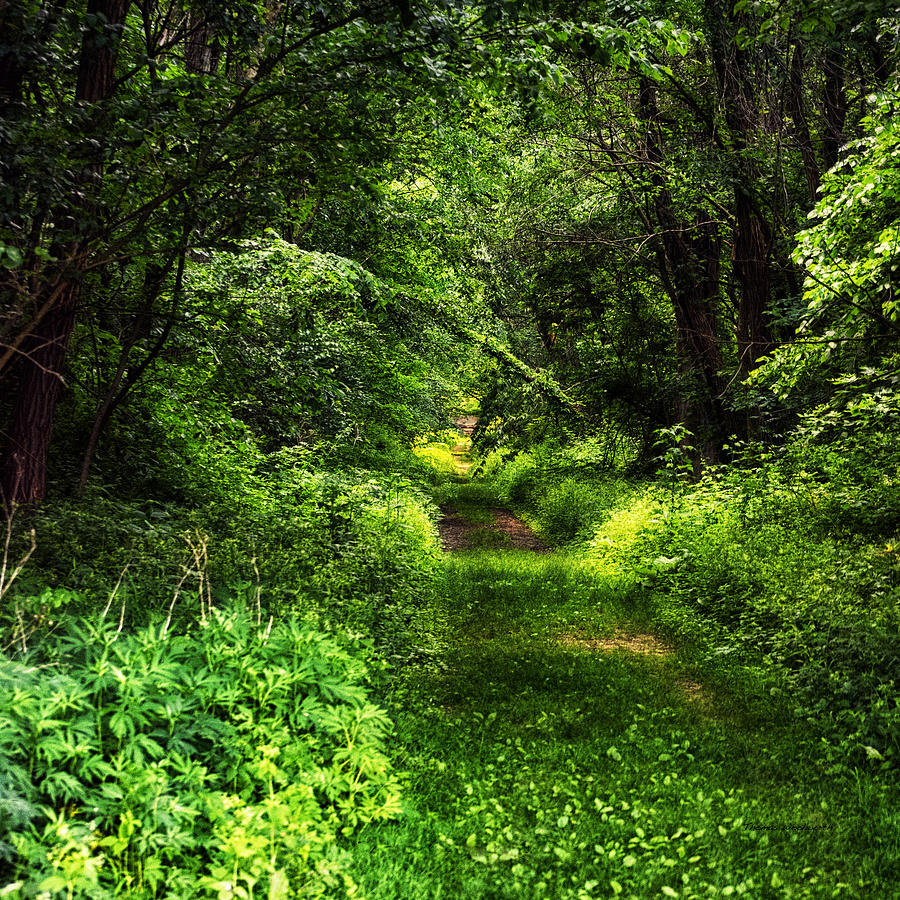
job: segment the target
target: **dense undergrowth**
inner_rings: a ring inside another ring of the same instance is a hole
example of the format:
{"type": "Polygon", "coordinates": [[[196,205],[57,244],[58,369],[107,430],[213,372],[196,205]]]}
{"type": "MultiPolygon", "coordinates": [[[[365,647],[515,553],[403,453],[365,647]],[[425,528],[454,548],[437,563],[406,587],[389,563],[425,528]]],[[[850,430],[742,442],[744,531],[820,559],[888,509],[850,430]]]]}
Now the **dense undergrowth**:
{"type": "Polygon", "coordinates": [[[430,898],[895,897],[900,879],[900,639],[900,307],[896,294],[900,226],[900,49],[894,3],[471,3],[0,2],[0,514],[0,900],[430,898]],[[442,554],[436,522],[452,506],[452,518],[470,551],[442,554]],[[451,420],[478,416],[471,469],[451,420]]]}
{"type": "Polygon", "coordinates": [[[305,354],[334,363],[336,386],[295,383],[306,420],[283,419],[262,386],[232,383],[217,363],[225,345],[186,347],[166,360],[167,385],[133,398],[141,423],[125,416],[108,433],[84,498],[69,495],[72,448],[91,404],[73,390],[68,427],[58,434],[57,490],[38,512],[20,510],[11,521],[0,581],[0,882],[9,897],[430,897],[887,896],[899,856],[893,780],[900,755],[897,701],[900,488],[893,400],[822,409],[783,444],[732,446],[730,461],[695,480],[688,434],[678,427],[660,433],[658,477],[639,479],[610,467],[611,449],[602,439],[544,439],[518,451],[500,442],[460,484],[459,441],[423,402],[382,411],[405,377],[395,369],[368,383],[351,372],[382,364],[393,349],[376,312],[371,323],[340,322],[341,309],[385,288],[357,269],[277,245],[205,275],[204,290],[227,292],[242,283],[234,314],[250,316],[258,299],[272,320],[228,350],[261,375],[268,346],[284,342],[280,364],[303,368],[305,354]],[[299,292],[322,280],[337,297],[333,322],[317,307],[319,346],[275,303],[284,278],[299,292]],[[545,556],[509,551],[491,526],[496,505],[513,507],[557,550],[545,556]],[[437,506],[449,503],[476,525],[480,551],[442,559],[436,537],[437,506]],[[667,641],[657,657],[597,649],[619,632],[667,641]]]}
{"type": "Polygon", "coordinates": [[[431,606],[432,627],[446,639],[434,664],[411,667],[394,685],[391,707],[398,722],[397,746],[409,775],[405,818],[360,836],[355,870],[368,897],[511,897],[860,897],[894,895],[900,851],[900,823],[896,816],[898,571],[894,550],[898,507],[892,443],[879,435],[867,452],[801,433],[780,452],[740,447],[733,462],[694,481],[684,459],[683,434],[661,435],[663,478],[636,482],[597,466],[598,444],[547,442],[515,455],[490,454],[480,463],[481,479],[440,489],[438,497],[476,525],[485,526],[494,505],[512,505],[558,549],[549,555],[472,550],[446,562],[441,592],[431,606]]]}
{"type": "Polygon", "coordinates": [[[353,646],[290,622],[252,622],[246,612],[211,612],[188,634],[167,631],[167,623],[122,633],[113,619],[68,624],[15,661],[5,661],[0,672],[3,690],[14,702],[3,709],[2,755],[3,855],[25,879],[17,885],[25,895],[109,896],[122,890],[136,896],[252,896],[255,889],[269,896],[335,896],[353,888],[347,870],[348,854],[334,843],[337,830],[347,835],[358,826],[397,815],[400,788],[383,751],[387,714],[369,701],[362,683],[365,671],[353,646]]]}
{"type": "Polygon", "coordinates": [[[607,574],[621,578],[628,591],[651,597],[657,627],[692,644],[707,662],[730,659],[782,674],[793,702],[795,715],[823,735],[829,764],[849,770],[897,766],[900,761],[900,713],[897,709],[900,567],[896,549],[900,525],[900,485],[895,445],[882,433],[873,435],[869,446],[823,440],[815,419],[781,450],[754,445],[736,447],[732,464],[711,468],[695,484],[678,443],[662,444],[664,477],[641,483],[601,473],[584,462],[585,444],[574,451],[550,443],[502,462],[489,456],[485,463],[501,500],[519,506],[551,541],[582,551],[607,574]]]}
{"type": "MultiPolygon", "coordinates": [[[[888,895],[898,843],[893,778],[897,762],[897,489],[884,448],[851,454],[802,435],[778,452],[742,447],[731,464],[692,482],[678,441],[662,446],[662,478],[640,481],[600,469],[595,442],[547,442],[515,455],[488,454],[473,482],[450,481],[453,435],[436,433],[405,454],[403,471],[326,466],[296,451],[257,456],[239,491],[203,506],[178,498],[152,503],[94,492],[87,502],[58,498],[35,516],[15,519],[4,582],[0,803],[0,865],[10,896],[91,897],[464,897],[723,896],[796,897],[888,895]],[[558,550],[546,556],[488,549],[441,561],[435,534],[436,502],[449,503],[489,533],[492,505],[512,505],[558,550]],[[623,632],[661,636],[669,645],[659,657],[596,651],[594,643],[623,632]],[[33,526],[36,550],[13,579],[14,564],[28,553],[33,526]]],[[[210,443],[208,459],[230,466],[232,447],[210,443]]]]}
{"type": "Polygon", "coordinates": [[[423,481],[371,470],[336,472],[298,466],[254,480],[231,508],[93,498],[88,504],[62,500],[47,505],[38,518],[14,520],[4,581],[3,656],[0,667],[0,877],[10,896],[147,897],[353,896],[357,889],[349,871],[348,836],[368,823],[399,814],[399,784],[384,741],[391,724],[375,698],[383,687],[386,669],[429,654],[428,637],[417,620],[422,599],[432,593],[438,565],[431,504],[423,481]],[[36,549],[18,574],[33,539],[36,549]]]}
{"type": "Polygon", "coordinates": [[[439,558],[430,488],[439,475],[396,437],[387,438],[373,425],[354,455],[340,442],[265,452],[263,439],[222,402],[212,402],[210,378],[191,361],[184,368],[205,401],[172,405],[186,385],[173,385],[170,397],[143,397],[145,425],[156,441],[137,466],[129,421],[109,436],[101,478],[79,499],[58,491],[38,512],[19,510],[10,523],[0,584],[0,637],[0,887],[8,897],[332,897],[357,895],[348,842],[353,832],[400,812],[400,784],[389,749],[390,720],[380,704],[389,672],[432,653],[431,638],[419,621],[422,604],[435,590],[439,558]],[[132,485],[116,479],[120,464],[135,472],[132,485]]]}

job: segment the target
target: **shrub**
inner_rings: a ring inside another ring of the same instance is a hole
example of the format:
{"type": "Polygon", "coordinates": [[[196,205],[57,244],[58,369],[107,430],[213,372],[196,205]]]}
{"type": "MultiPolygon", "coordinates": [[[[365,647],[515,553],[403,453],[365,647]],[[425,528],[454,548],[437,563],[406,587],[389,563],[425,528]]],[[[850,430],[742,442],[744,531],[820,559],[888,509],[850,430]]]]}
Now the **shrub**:
{"type": "Polygon", "coordinates": [[[500,471],[497,478],[497,490],[500,496],[505,502],[514,503],[523,503],[529,500],[537,479],[538,471],[537,466],[531,454],[521,452],[512,457],[500,471]]]}
{"type": "Polygon", "coordinates": [[[20,660],[0,657],[0,849],[6,870],[26,895],[96,897],[128,892],[130,897],[155,896],[159,886],[180,897],[251,896],[254,890],[274,896],[342,896],[354,892],[340,838],[371,822],[392,818],[399,812],[399,785],[384,752],[389,720],[366,696],[363,648],[290,622],[253,621],[246,613],[214,611],[191,632],[176,634],[161,623],[128,635],[110,621],[70,623],[20,660]]]}
{"type": "Polygon", "coordinates": [[[545,492],[536,502],[538,517],[548,537],[556,541],[565,542],[592,537],[601,523],[605,520],[614,504],[623,495],[623,483],[611,480],[586,482],[582,479],[568,477],[555,485],[552,480],[546,483],[545,492]]]}
{"type": "Polygon", "coordinates": [[[418,457],[431,465],[438,476],[448,476],[456,473],[456,460],[451,451],[444,443],[415,447],[413,452],[418,457]]]}

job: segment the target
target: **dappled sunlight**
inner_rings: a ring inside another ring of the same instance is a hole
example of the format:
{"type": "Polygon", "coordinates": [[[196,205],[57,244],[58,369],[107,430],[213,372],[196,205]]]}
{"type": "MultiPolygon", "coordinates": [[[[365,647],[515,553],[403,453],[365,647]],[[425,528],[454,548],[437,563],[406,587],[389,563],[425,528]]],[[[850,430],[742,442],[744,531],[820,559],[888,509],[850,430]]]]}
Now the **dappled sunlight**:
{"type": "Polygon", "coordinates": [[[567,632],[561,633],[558,637],[560,643],[567,647],[575,649],[604,652],[610,652],[621,651],[642,656],[661,657],[668,657],[674,654],[674,649],[653,634],[629,633],[622,631],[617,631],[612,636],[604,637],[589,637],[581,632],[573,633],[567,632]]]}
{"type": "Polygon", "coordinates": [[[898,5],[885,0],[541,3],[515,0],[218,0],[0,0],[0,891],[0,900],[816,900],[888,900],[900,884],[900,91],[898,5]]]}

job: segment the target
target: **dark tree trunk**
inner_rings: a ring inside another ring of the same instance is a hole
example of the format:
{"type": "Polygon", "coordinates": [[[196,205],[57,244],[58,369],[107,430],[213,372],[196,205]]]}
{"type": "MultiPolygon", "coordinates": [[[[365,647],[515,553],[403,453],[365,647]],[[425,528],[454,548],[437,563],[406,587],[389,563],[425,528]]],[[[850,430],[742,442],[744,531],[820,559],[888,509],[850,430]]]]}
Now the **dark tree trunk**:
{"type": "Polygon", "coordinates": [[[789,103],[795,138],[802,158],[805,175],[809,191],[810,202],[814,202],[819,184],[820,174],[806,114],[803,93],[804,59],[802,46],[799,42],[795,45],[790,65],[789,88],[789,103]]]}
{"type": "Polygon", "coordinates": [[[825,132],[823,142],[823,153],[826,168],[830,168],[837,162],[840,150],[845,143],[844,126],[847,110],[847,104],[844,79],[844,74],[840,47],[833,47],[828,50],[824,62],[825,86],[824,95],[825,117],[825,132]]]}
{"type": "Polygon", "coordinates": [[[99,23],[84,33],[76,87],[75,100],[91,103],[99,102],[109,97],[113,87],[119,40],[131,0],[88,0],[87,15],[99,18],[99,23]]]}
{"type": "Polygon", "coordinates": [[[185,43],[185,66],[188,72],[194,74],[207,75],[212,74],[218,64],[220,53],[216,40],[216,33],[214,25],[205,17],[192,17],[185,43]]]}
{"type": "MultiPolygon", "coordinates": [[[[63,271],[54,285],[45,281],[44,297],[58,296],[45,316],[30,328],[30,332],[20,346],[18,391],[12,407],[0,480],[0,490],[6,510],[15,504],[40,502],[45,496],[48,455],[56,406],[63,384],[62,376],[67,349],[77,314],[81,292],[81,277],[78,264],[83,256],[84,243],[73,239],[67,246],[57,245],[53,254],[75,271],[63,271]]],[[[86,30],[83,37],[74,99],[76,103],[98,103],[112,94],[119,38],[131,0],[89,0],[87,12],[96,24],[86,30]]],[[[96,166],[78,187],[66,208],[57,210],[53,220],[65,228],[69,221],[90,212],[90,189],[102,176],[102,171],[96,166]]],[[[44,305],[39,295],[35,307],[39,309],[44,305]]]]}
{"type": "Polygon", "coordinates": [[[743,377],[750,372],[756,362],[773,348],[772,332],[765,318],[770,302],[770,266],[771,242],[769,227],[757,214],[749,196],[738,186],[735,191],[735,211],[737,223],[734,236],[734,260],[735,272],[742,289],[738,312],[737,339],[740,372],[743,377]]]}
{"type": "Polygon", "coordinates": [[[717,332],[717,311],[720,288],[719,239],[715,224],[698,220],[692,226],[674,221],[665,196],[657,205],[664,230],[663,242],[667,289],[673,304],[676,326],[676,346],[680,358],[682,374],[694,381],[693,391],[683,394],[679,403],[678,416],[694,435],[701,458],[695,459],[695,471],[699,472],[703,462],[718,462],[722,445],[727,435],[727,422],[721,399],[722,388],[721,375],[722,361],[717,332]]]}
{"type": "Polygon", "coordinates": [[[660,230],[657,254],[664,286],[672,301],[676,325],[676,343],[682,375],[694,382],[693,389],[683,394],[678,403],[677,416],[695,435],[700,455],[693,461],[698,474],[704,462],[717,462],[728,430],[721,400],[721,356],[717,333],[720,280],[720,253],[718,227],[699,214],[693,223],[682,221],[674,212],[670,191],[661,173],[663,154],[656,124],[659,116],[653,89],[648,79],[642,79],[639,110],[647,126],[645,151],[651,180],[654,186],[653,212],[660,230]]]}
{"type": "MultiPolygon", "coordinates": [[[[746,159],[734,187],[734,269],[739,288],[738,320],[736,337],[739,356],[739,371],[742,376],[748,374],[758,359],[773,348],[772,333],[766,319],[771,303],[771,227],[763,217],[752,191],[760,175],[751,159],[746,159]]],[[[713,32],[714,38],[713,52],[720,92],[733,147],[740,153],[746,149],[753,133],[760,129],[760,115],[751,78],[751,63],[745,52],[737,46],[734,36],[740,23],[729,5],[718,8],[713,32]]],[[[795,60],[799,66],[801,59],[797,56],[795,60]]]]}
{"type": "Polygon", "coordinates": [[[50,312],[40,322],[23,345],[18,390],[11,412],[7,451],[2,473],[2,490],[4,509],[13,505],[37,502],[44,498],[46,486],[46,467],[55,409],[63,384],[61,373],[79,301],[80,285],[70,281],[63,289],[50,312]]]}

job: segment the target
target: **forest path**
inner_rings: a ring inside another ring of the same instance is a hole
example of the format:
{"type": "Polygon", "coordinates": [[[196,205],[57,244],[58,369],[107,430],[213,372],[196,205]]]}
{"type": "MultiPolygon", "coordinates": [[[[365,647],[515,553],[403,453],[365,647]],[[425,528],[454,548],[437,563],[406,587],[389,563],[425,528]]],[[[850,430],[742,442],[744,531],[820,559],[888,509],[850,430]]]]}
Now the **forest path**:
{"type": "Polygon", "coordinates": [[[454,458],[456,464],[457,474],[460,478],[464,478],[468,476],[469,472],[473,465],[470,454],[471,448],[471,440],[464,438],[452,448],[451,452],[454,458]]]}
{"type": "MultiPolygon", "coordinates": [[[[421,612],[438,643],[431,655],[406,669],[391,698],[401,765],[408,773],[405,819],[361,838],[356,856],[367,861],[356,875],[368,900],[461,898],[583,900],[594,897],[789,896],[780,890],[798,858],[841,859],[824,829],[832,813],[819,807],[815,793],[797,793],[797,745],[771,703],[752,703],[731,690],[730,679],[656,635],[641,585],[603,572],[582,553],[536,552],[503,544],[497,549],[472,548],[444,554],[441,591],[421,612]],[[782,827],[788,817],[806,831],[782,827]]],[[[490,495],[471,485],[454,500],[455,514],[484,534],[483,543],[504,539],[490,495]]],[[[819,896],[795,880],[793,896],[819,896]]]]}
{"type": "MultiPolygon", "coordinates": [[[[502,507],[458,499],[441,507],[442,516],[439,522],[439,535],[442,549],[446,552],[481,549],[514,549],[542,553],[549,551],[548,545],[532,531],[530,527],[510,510],[502,507]]],[[[461,432],[460,440],[452,450],[457,468],[456,479],[462,483],[468,482],[472,464],[471,453],[472,443],[469,436],[477,421],[474,416],[459,420],[461,432]]]]}
{"type": "Polygon", "coordinates": [[[451,503],[442,507],[442,517],[439,523],[439,532],[442,548],[446,552],[476,549],[514,549],[542,553],[550,549],[545,542],[535,534],[528,525],[509,510],[501,507],[488,507],[474,519],[466,516],[465,510],[459,510],[451,503]]]}

